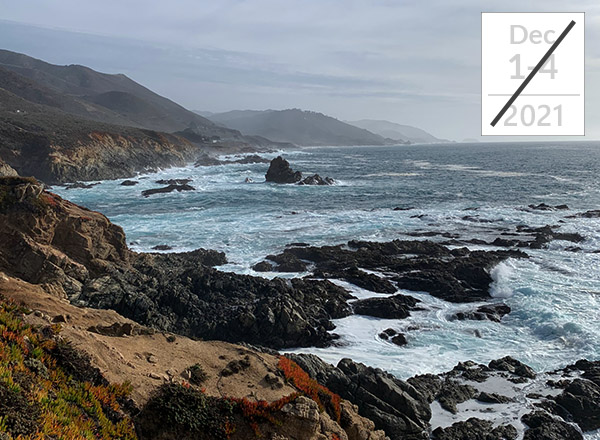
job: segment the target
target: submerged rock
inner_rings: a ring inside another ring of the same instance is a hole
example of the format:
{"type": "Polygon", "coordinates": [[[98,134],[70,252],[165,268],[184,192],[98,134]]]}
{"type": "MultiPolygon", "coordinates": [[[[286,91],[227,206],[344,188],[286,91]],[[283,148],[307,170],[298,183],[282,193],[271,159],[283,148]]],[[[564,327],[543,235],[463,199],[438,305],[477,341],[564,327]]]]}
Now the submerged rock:
{"type": "Polygon", "coordinates": [[[496,322],[501,322],[502,317],[510,313],[511,309],[510,307],[504,304],[491,304],[481,306],[474,310],[469,311],[459,312],[452,316],[452,319],[463,320],[488,320],[496,322]]]}
{"type": "Polygon", "coordinates": [[[570,208],[565,204],[553,206],[545,204],[546,203],[541,203],[537,205],[532,204],[528,205],[528,208],[534,210],[550,211],[561,210],[567,210],[570,208]]]}
{"type": "Polygon", "coordinates": [[[155,183],[163,185],[185,185],[189,184],[192,180],[192,179],[163,179],[155,181],[155,183]]]}
{"type": "Polygon", "coordinates": [[[575,215],[568,216],[565,218],[600,218],[600,210],[591,210],[581,213],[573,214],[575,215]]]}
{"type": "Polygon", "coordinates": [[[124,186],[134,186],[138,184],[140,182],[136,181],[130,180],[125,180],[119,185],[124,186]]]}
{"type": "Polygon", "coordinates": [[[192,191],[196,189],[188,184],[169,184],[167,187],[152,189],[142,191],[142,194],[145,198],[155,194],[165,193],[169,193],[175,191],[181,192],[182,191],[192,191]]]}

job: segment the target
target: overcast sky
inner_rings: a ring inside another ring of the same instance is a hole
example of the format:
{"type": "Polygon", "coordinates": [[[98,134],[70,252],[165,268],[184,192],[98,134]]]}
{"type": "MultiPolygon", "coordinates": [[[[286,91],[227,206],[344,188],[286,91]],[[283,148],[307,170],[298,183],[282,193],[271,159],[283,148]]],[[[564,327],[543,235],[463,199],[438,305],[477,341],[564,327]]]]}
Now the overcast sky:
{"type": "Polygon", "coordinates": [[[188,108],[218,112],[236,109],[300,108],[322,112],[343,120],[362,119],[383,119],[420,127],[437,136],[457,140],[480,137],[480,12],[567,11],[586,12],[586,131],[589,138],[600,138],[600,45],[594,43],[600,40],[600,1],[544,1],[400,0],[173,0],[169,1],[131,0],[106,0],[95,2],[76,0],[0,0],[0,47],[20,52],[58,64],[82,64],[107,73],[124,73],[151,89],[174,100],[188,108]]]}

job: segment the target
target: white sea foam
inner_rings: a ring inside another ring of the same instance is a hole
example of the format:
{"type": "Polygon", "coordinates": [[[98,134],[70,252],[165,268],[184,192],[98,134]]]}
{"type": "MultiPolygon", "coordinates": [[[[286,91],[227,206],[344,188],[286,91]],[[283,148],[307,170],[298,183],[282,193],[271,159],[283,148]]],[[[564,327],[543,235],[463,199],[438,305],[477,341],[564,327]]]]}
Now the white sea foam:
{"type": "Polygon", "coordinates": [[[510,279],[514,272],[514,267],[509,259],[498,264],[490,271],[490,276],[492,277],[493,281],[490,287],[490,296],[497,298],[510,298],[514,293],[510,285],[510,279]]]}

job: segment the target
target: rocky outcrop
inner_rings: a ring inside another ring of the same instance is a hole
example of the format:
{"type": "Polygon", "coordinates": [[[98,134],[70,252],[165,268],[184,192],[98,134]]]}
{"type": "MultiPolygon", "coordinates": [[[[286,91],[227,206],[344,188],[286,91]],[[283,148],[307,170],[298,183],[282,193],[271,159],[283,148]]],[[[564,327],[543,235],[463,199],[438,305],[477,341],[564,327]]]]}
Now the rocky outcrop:
{"type": "Polygon", "coordinates": [[[374,369],[348,359],[342,359],[336,367],[325,363],[313,355],[290,355],[309,375],[334,392],[358,406],[359,414],[373,421],[377,429],[382,429],[392,440],[409,439],[422,439],[427,438],[426,432],[431,415],[427,399],[412,386],[379,369],[374,369]]]}
{"type": "Polygon", "coordinates": [[[18,174],[16,170],[15,170],[7,164],[1,159],[0,160],[0,177],[3,177],[18,176],[18,174]]]}
{"type": "Polygon", "coordinates": [[[278,156],[270,162],[270,165],[265,176],[267,182],[271,182],[283,184],[295,183],[299,182],[302,178],[302,173],[298,171],[293,171],[290,166],[289,162],[280,156],[278,156]]]}
{"type": "Polygon", "coordinates": [[[330,185],[336,182],[331,178],[327,177],[323,178],[317,174],[312,175],[302,179],[302,173],[299,171],[293,171],[290,166],[289,162],[280,156],[278,156],[270,162],[269,168],[265,176],[267,182],[272,182],[282,184],[316,185],[330,185]]]}
{"type": "Polygon", "coordinates": [[[471,302],[490,299],[488,291],[492,280],[489,269],[507,258],[527,258],[526,254],[517,250],[497,251],[471,251],[466,248],[451,249],[445,246],[429,241],[411,240],[413,241],[396,240],[384,243],[376,242],[350,241],[346,245],[315,247],[310,246],[286,248],[281,254],[267,256],[267,262],[276,263],[268,266],[255,266],[256,270],[269,267],[271,271],[300,272],[308,270],[310,263],[316,277],[343,279],[373,291],[392,293],[398,288],[414,291],[425,291],[436,297],[453,302],[471,302]],[[358,268],[365,269],[386,275],[368,274],[358,268]]]}
{"type": "Polygon", "coordinates": [[[212,267],[226,262],[225,254],[200,249],[192,252],[161,254],[139,254],[127,249],[124,232],[102,215],[70,203],[49,192],[33,179],[3,178],[0,182],[0,220],[3,226],[0,232],[0,270],[29,282],[44,285],[47,291],[81,305],[112,309],[144,325],[189,336],[240,342],[244,341],[276,348],[299,346],[326,346],[336,337],[328,332],[334,329],[331,319],[347,316],[352,311],[346,301],[352,297],[348,292],[328,281],[296,279],[289,281],[278,279],[271,280],[222,272],[212,267]]]}

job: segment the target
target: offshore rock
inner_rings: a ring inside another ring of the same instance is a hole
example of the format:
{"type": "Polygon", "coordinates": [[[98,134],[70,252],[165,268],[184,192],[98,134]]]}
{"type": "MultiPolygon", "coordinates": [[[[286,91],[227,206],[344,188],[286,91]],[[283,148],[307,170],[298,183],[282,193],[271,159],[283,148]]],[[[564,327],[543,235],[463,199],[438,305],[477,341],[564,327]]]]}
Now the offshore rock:
{"type": "Polygon", "coordinates": [[[283,184],[295,183],[299,182],[302,178],[302,173],[298,171],[294,172],[291,168],[289,162],[280,156],[279,156],[271,161],[269,168],[265,176],[267,182],[271,182],[283,184]]]}

